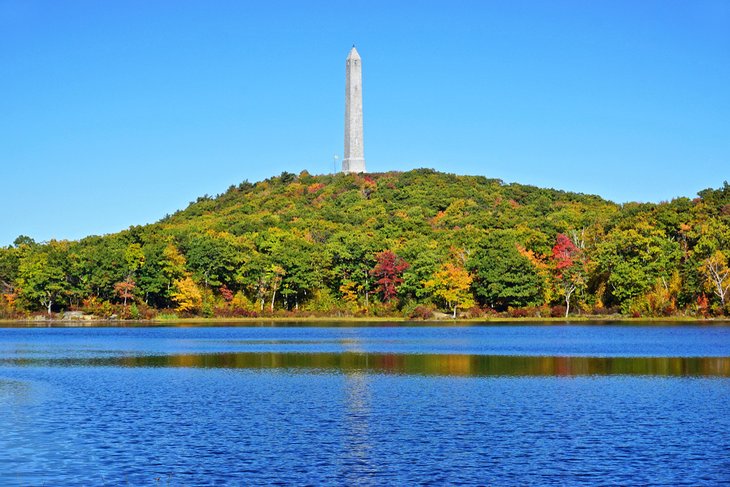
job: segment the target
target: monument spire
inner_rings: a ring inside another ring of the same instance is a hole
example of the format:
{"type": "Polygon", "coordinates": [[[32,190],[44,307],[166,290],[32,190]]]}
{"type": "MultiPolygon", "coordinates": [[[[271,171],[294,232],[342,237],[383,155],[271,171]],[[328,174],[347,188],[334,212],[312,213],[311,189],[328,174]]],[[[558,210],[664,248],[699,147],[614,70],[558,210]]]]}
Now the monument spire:
{"type": "Polygon", "coordinates": [[[346,173],[366,173],[364,156],[362,100],[362,69],[360,56],[353,43],[353,46],[346,60],[346,79],[344,157],[342,163],[342,171],[346,173]]]}

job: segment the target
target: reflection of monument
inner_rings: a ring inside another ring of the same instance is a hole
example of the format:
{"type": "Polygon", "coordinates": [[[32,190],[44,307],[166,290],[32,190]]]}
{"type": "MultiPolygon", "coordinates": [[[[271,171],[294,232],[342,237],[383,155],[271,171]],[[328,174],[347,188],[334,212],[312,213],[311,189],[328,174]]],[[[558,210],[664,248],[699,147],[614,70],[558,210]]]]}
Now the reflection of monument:
{"type": "Polygon", "coordinates": [[[345,379],[343,392],[345,405],[343,424],[344,442],[342,451],[341,462],[346,467],[343,473],[346,485],[367,484],[374,480],[372,476],[375,466],[372,461],[372,451],[374,443],[370,424],[373,416],[371,383],[372,379],[369,372],[367,358],[369,354],[362,349],[363,340],[360,335],[361,328],[342,329],[343,338],[339,341],[345,350],[345,354],[357,356],[365,355],[365,363],[354,361],[351,369],[343,370],[345,379]]]}
{"type": "Polygon", "coordinates": [[[362,83],[362,74],[361,59],[354,44],[346,60],[345,130],[344,143],[344,157],[342,163],[342,171],[346,173],[361,173],[366,172],[365,166],[363,142],[362,83]]]}

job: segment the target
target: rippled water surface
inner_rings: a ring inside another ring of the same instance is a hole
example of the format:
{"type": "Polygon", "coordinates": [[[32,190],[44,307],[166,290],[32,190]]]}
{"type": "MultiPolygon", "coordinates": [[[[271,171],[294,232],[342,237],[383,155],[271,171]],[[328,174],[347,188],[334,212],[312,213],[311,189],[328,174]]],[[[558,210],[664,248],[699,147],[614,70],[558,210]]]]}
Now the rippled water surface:
{"type": "Polygon", "coordinates": [[[54,328],[0,328],[0,485],[103,485],[298,484],[397,485],[419,483],[516,484],[616,484],[713,485],[730,483],[730,326],[703,326],[274,327],[54,328]]]}

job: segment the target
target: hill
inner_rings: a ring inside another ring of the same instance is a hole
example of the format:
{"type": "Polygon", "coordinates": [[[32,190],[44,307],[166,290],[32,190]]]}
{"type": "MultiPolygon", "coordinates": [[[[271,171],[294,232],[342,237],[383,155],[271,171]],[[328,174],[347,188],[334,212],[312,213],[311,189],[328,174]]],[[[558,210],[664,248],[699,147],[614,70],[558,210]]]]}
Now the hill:
{"type": "Polygon", "coordinates": [[[693,200],[682,198],[659,204],[615,204],[596,196],[545,189],[476,176],[460,176],[423,169],[400,173],[316,175],[286,173],[257,183],[244,182],[215,197],[205,196],[158,222],[109,235],[37,244],[25,236],[0,251],[0,316],[15,317],[40,310],[82,309],[100,316],[151,317],[160,309],[193,315],[241,316],[267,313],[384,314],[428,315],[437,308],[454,312],[469,309],[471,315],[506,311],[514,315],[542,314],[623,312],[637,315],[720,314],[728,311],[730,236],[730,186],[704,190],[693,200]]]}

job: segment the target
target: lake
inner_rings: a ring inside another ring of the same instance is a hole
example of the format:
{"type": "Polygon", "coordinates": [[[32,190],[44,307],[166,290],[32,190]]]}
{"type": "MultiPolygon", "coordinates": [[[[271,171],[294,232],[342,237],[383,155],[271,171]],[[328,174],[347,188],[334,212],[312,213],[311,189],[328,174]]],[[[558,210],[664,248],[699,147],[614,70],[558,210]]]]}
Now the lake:
{"type": "Polygon", "coordinates": [[[717,325],[397,326],[379,323],[368,326],[254,326],[46,328],[0,328],[0,485],[153,485],[294,484],[401,485],[405,484],[574,485],[616,484],[713,485],[730,483],[730,327],[717,325]]]}

